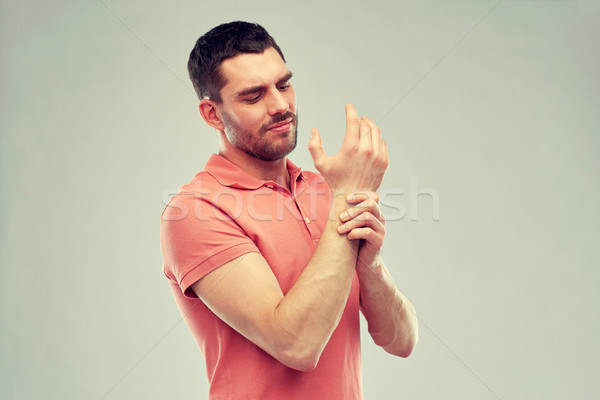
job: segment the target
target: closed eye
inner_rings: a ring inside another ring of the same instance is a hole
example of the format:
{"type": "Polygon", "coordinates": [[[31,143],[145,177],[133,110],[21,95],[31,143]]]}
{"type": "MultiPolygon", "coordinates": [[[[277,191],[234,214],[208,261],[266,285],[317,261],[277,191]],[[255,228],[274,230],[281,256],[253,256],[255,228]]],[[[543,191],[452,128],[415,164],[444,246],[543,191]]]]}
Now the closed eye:
{"type": "Polygon", "coordinates": [[[256,102],[260,100],[261,96],[261,94],[258,94],[254,96],[249,98],[245,98],[244,101],[251,104],[256,102]]]}

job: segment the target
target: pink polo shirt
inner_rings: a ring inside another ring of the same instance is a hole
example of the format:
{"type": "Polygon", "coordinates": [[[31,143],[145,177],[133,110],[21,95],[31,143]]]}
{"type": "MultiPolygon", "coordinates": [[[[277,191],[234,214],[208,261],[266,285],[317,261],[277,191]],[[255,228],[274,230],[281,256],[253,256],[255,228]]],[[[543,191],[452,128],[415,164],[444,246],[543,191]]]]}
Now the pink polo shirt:
{"type": "Polygon", "coordinates": [[[221,156],[211,155],[204,170],[196,175],[189,184],[182,186],[161,215],[161,242],[163,254],[163,269],[180,310],[204,355],[210,387],[210,400],[242,400],[334,399],[347,400],[362,399],[360,338],[359,321],[359,287],[356,275],[341,319],[324,350],[316,368],[312,371],[302,372],[286,367],[222,321],[200,301],[191,289],[191,285],[213,270],[242,255],[251,252],[260,252],[269,264],[284,294],[291,288],[311,258],[320,238],[329,214],[331,193],[324,179],[318,174],[302,171],[288,160],[287,166],[291,179],[291,192],[272,181],[262,181],[250,175],[221,156]]]}

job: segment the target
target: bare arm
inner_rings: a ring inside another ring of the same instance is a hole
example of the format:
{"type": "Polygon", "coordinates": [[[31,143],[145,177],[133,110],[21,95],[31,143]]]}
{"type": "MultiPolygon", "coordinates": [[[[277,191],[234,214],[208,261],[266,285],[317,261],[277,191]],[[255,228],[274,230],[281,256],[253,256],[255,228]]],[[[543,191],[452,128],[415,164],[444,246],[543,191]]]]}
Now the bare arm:
{"type": "Polygon", "coordinates": [[[384,219],[378,204],[378,197],[376,193],[364,192],[355,194],[348,200],[358,204],[340,215],[342,223],[338,229],[338,233],[345,234],[350,240],[363,239],[359,252],[356,268],[360,283],[361,303],[363,313],[368,323],[369,331],[375,343],[382,347],[388,352],[397,356],[406,357],[412,353],[418,339],[418,324],[415,309],[408,299],[397,287],[379,255],[385,234],[384,219]]]}
{"type": "Polygon", "coordinates": [[[377,190],[387,166],[387,154],[378,129],[373,128],[365,119],[358,119],[353,106],[346,106],[347,124],[346,136],[340,152],[331,157],[324,154],[318,131],[314,130],[309,147],[317,168],[328,182],[334,193],[334,201],[331,208],[331,214],[313,257],[289,292],[284,296],[266,260],[258,253],[246,254],[222,266],[196,282],[192,287],[195,292],[215,314],[247,338],[287,366],[301,370],[309,370],[315,367],[322,351],[340,320],[347,299],[355,269],[359,241],[349,241],[337,232],[338,215],[347,208],[346,195],[354,190],[377,190]]]}
{"type": "Polygon", "coordinates": [[[362,309],[364,315],[368,323],[369,332],[375,343],[382,347],[389,353],[403,357],[408,357],[412,352],[418,340],[418,324],[415,309],[408,299],[397,287],[380,257],[378,262],[370,268],[357,267],[359,274],[362,309]]]}

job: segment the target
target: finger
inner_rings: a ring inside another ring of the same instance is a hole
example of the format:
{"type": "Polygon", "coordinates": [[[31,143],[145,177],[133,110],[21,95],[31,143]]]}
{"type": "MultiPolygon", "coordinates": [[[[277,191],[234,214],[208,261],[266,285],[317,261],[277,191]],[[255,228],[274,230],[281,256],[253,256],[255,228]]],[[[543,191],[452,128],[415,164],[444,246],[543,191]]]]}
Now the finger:
{"type": "Polygon", "coordinates": [[[357,217],[340,224],[337,228],[338,233],[343,234],[347,233],[355,229],[367,227],[377,232],[381,233],[385,232],[385,227],[383,222],[377,218],[374,214],[367,212],[361,214],[357,217]]]}
{"type": "Polygon", "coordinates": [[[363,239],[370,244],[378,247],[382,247],[383,243],[383,235],[379,234],[373,230],[365,227],[366,228],[358,228],[354,229],[345,236],[350,240],[363,239]]]}
{"type": "Polygon", "coordinates": [[[358,141],[359,137],[359,119],[355,107],[351,104],[347,104],[345,109],[346,115],[346,139],[351,143],[358,141]]]}
{"type": "Polygon", "coordinates": [[[361,143],[368,144],[366,145],[372,146],[371,129],[370,124],[366,121],[365,117],[361,117],[359,121],[359,136],[361,143]]]}
{"type": "Polygon", "coordinates": [[[341,222],[346,222],[354,219],[358,219],[365,218],[362,214],[371,214],[377,219],[383,223],[386,221],[379,205],[374,199],[369,199],[353,207],[342,212],[339,217],[341,222]]]}
{"type": "Polygon", "coordinates": [[[372,120],[367,117],[363,117],[365,121],[366,121],[370,128],[371,136],[374,150],[376,154],[380,151],[381,145],[381,133],[380,129],[372,120]]]}
{"type": "Polygon", "coordinates": [[[389,162],[389,158],[387,144],[385,140],[381,139],[381,149],[383,156],[385,160],[386,166],[389,162]]]}
{"type": "Polygon", "coordinates": [[[308,148],[316,168],[318,170],[320,165],[323,163],[325,158],[327,157],[324,150],[322,146],[321,136],[318,130],[315,128],[311,130],[311,138],[308,145],[308,148]]]}
{"type": "Polygon", "coordinates": [[[371,213],[379,219],[381,212],[380,208],[377,202],[373,199],[368,199],[344,211],[340,215],[340,221],[347,221],[356,218],[364,213],[371,213]]]}
{"type": "Polygon", "coordinates": [[[361,192],[356,192],[352,193],[347,196],[346,201],[351,204],[353,204],[361,202],[368,199],[373,199],[378,202],[379,202],[379,195],[377,192],[369,191],[359,191],[361,192]]]}

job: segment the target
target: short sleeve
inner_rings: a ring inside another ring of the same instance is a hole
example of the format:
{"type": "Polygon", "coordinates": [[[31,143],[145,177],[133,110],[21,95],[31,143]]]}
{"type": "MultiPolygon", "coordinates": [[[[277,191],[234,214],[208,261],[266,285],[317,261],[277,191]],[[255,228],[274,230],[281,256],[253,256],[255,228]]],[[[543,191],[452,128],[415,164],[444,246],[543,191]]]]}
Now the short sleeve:
{"type": "Polygon", "coordinates": [[[255,244],[229,214],[226,210],[221,209],[202,196],[179,194],[172,198],[162,214],[161,223],[161,245],[163,256],[163,270],[166,276],[178,285],[185,296],[191,298],[197,297],[190,287],[197,281],[220,266],[244,254],[259,251],[255,244]]]}

